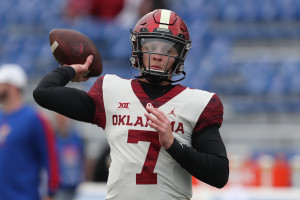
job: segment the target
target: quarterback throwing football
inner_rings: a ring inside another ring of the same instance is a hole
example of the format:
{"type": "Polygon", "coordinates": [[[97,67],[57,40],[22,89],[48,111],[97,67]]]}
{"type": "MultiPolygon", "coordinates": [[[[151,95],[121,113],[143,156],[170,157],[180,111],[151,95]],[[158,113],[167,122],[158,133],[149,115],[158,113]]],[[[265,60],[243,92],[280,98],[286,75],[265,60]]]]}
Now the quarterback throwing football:
{"type": "Polygon", "coordinates": [[[206,91],[189,88],[179,84],[171,84],[185,78],[184,63],[187,54],[191,47],[191,43],[188,29],[184,21],[174,12],[169,10],[159,9],[147,14],[138,21],[130,37],[132,45],[131,65],[140,71],[140,75],[130,80],[121,78],[115,75],[105,75],[98,78],[88,93],[74,88],[63,87],[70,81],[86,81],[84,75],[92,61],[93,57],[89,56],[84,64],[76,64],[68,66],[59,67],[43,78],[34,92],[34,98],[41,106],[80,121],[96,124],[104,130],[111,149],[112,162],[109,171],[109,176],[107,184],[107,199],[129,200],[136,199],[177,200],[182,199],[186,200],[192,198],[192,176],[214,187],[221,188],[227,183],[229,172],[229,163],[227,158],[226,149],[220,135],[219,131],[223,118],[223,106],[217,95],[206,91]]]}

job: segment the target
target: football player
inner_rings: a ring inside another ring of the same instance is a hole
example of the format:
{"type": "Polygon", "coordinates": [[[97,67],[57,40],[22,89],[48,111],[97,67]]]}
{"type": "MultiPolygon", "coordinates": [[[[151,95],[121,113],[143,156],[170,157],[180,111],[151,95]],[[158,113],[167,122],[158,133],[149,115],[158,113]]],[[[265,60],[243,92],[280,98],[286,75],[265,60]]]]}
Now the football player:
{"type": "Polygon", "coordinates": [[[185,78],[184,61],[191,46],[189,31],[185,23],[174,11],[159,9],[147,14],[138,21],[130,37],[132,45],[131,65],[140,71],[140,75],[130,80],[121,78],[116,75],[105,75],[98,78],[88,92],[66,87],[64,86],[70,81],[86,81],[84,75],[92,61],[93,57],[89,56],[84,64],[76,64],[68,66],[59,67],[43,78],[34,92],[34,98],[41,106],[60,113],[74,119],[95,124],[104,129],[111,151],[110,155],[112,160],[109,171],[109,176],[107,184],[107,199],[131,199],[152,199],[163,200],[192,199],[192,176],[212,186],[219,188],[224,187],[228,180],[229,168],[226,150],[219,131],[223,118],[223,106],[217,95],[206,91],[189,88],[179,84],[171,84],[185,78]]]}

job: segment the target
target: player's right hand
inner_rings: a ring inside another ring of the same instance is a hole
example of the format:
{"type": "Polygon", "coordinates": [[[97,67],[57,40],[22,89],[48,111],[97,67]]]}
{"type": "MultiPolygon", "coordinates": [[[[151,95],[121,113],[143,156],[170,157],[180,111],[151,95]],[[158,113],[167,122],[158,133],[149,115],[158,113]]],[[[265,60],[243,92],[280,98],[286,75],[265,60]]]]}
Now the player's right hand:
{"type": "Polygon", "coordinates": [[[88,81],[86,80],[90,79],[85,76],[88,74],[89,70],[88,70],[90,65],[91,65],[93,59],[93,55],[89,55],[91,56],[88,56],[84,64],[77,64],[67,65],[71,67],[75,70],[76,74],[75,77],[70,81],[74,82],[79,82],[88,81]]]}
{"type": "Polygon", "coordinates": [[[144,114],[148,120],[147,119],[147,124],[158,132],[159,136],[159,141],[162,147],[166,148],[164,149],[169,149],[173,143],[174,141],[174,137],[172,131],[170,122],[167,116],[160,110],[156,108],[148,107],[146,107],[146,110],[149,112],[144,114]]]}

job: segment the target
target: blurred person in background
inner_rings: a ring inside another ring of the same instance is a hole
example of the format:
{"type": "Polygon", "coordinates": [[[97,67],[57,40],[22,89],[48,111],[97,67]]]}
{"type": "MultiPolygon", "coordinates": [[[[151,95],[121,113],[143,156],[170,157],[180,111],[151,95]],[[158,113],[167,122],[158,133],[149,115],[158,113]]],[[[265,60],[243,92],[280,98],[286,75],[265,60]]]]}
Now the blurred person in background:
{"type": "Polygon", "coordinates": [[[164,0],[125,0],[123,9],[122,10],[116,17],[116,21],[119,26],[126,28],[128,28],[132,26],[142,17],[146,14],[156,9],[168,9],[167,5],[168,5],[166,1],[164,0]]]}
{"type": "Polygon", "coordinates": [[[68,0],[66,5],[65,14],[66,17],[72,19],[79,17],[83,17],[90,16],[104,20],[113,20],[122,10],[124,6],[124,1],[126,0],[68,0]]]}
{"type": "Polygon", "coordinates": [[[55,112],[54,117],[54,125],[56,132],[56,145],[58,153],[59,166],[60,176],[60,185],[55,195],[55,200],[71,200],[75,198],[76,190],[79,185],[84,179],[84,167],[85,161],[83,140],[73,125],[70,119],[55,112]]]}
{"type": "Polygon", "coordinates": [[[26,74],[20,66],[15,64],[5,64],[0,67],[0,101],[1,105],[0,118],[0,200],[29,200],[52,199],[59,182],[59,177],[57,159],[55,148],[55,141],[53,129],[47,119],[23,101],[23,93],[26,87],[27,78],[26,74]],[[40,180],[42,172],[45,168],[48,173],[48,196],[41,198],[39,188],[42,184],[40,180]]]}
{"type": "Polygon", "coordinates": [[[115,75],[105,75],[98,78],[88,92],[64,86],[70,81],[80,82],[88,79],[83,75],[88,69],[93,57],[89,56],[84,64],[80,64],[58,67],[43,78],[38,85],[33,94],[37,103],[46,108],[80,121],[96,124],[104,130],[111,150],[110,154],[112,161],[110,165],[107,186],[107,199],[155,199],[159,200],[172,199],[192,199],[192,176],[214,187],[221,188],[225,186],[228,180],[229,172],[229,162],[227,156],[226,149],[219,132],[223,119],[223,106],[219,98],[216,94],[201,90],[194,89],[178,84],[172,84],[185,78],[184,63],[187,54],[191,47],[189,31],[185,23],[174,11],[159,9],[144,15],[137,23],[131,34],[132,50],[131,65],[141,73],[131,80],[121,78],[115,75]]]}
{"type": "Polygon", "coordinates": [[[85,17],[92,17],[100,19],[106,21],[113,21],[117,22],[120,26],[125,27],[129,27],[133,25],[137,20],[146,14],[156,9],[167,9],[167,2],[164,0],[67,0],[64,15],[69,19],[73,19],[85,17]]]}
{"type": "Polygon", "coordinates": [[[167,7],[167,2],[166,4],[165,0],[142,0],[141,4],[140,5],[138,10],[139,18],[143,17],[143,16],[152,11],[156,9],[166,9],[167,7]]]}
{"type": "Polygon", "coordinates": [[[106,20],[110,20],[115,18],[122,10],[124,6],[124,1],[126,0],[90,0],[91,4],[90,13],[91,16],[106,20]]]}

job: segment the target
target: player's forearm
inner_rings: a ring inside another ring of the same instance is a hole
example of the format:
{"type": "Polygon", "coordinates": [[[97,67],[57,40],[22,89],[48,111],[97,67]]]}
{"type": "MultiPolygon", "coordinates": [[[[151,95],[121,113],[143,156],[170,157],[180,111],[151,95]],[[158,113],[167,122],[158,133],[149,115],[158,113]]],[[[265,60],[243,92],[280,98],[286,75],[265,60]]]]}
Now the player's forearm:
{"type": "Polygon", "coordinates": [[[168,151],[171,156],[185,169],[192,175],[196,178],[208,184],[218,188],[221,188],[225,186],[228,180],[229,171],[228,164],[228,160],[224,157],[220,157],[213,155],[206,154],[199,152],[195,151],[194,149],[190,148],[183,144],[179,144],[181,143],[175,139],[173,144],[168,151]]]}
{"type": "Polygon", "coordinates": [[[73,119],[86,122],[92,122],[94,117],[95,111],[95,106],[93,100],[87,95],[85,91],[80,90],[73,88],[63,87],[75,76],[75,71],[70,67],[66,66],[64,67],[60,67],[54,70],[43,78],[38,85],[34,91],[33,96],[36,102],[41,106],[48,109],[62,114],[73,119]]]}
{"type": "Polygon", "coordinates": [[[193,138],[195,140],[193,146],[196,148],[191,148],[181,143],[175,139],[171,147],[167,150],[170,155],[185,169],[192,175],[198,179],[206,183],[216,187],[221,188],[225,186],[228,180],[229,172],[229,162],[226,155],[226,150],[224,144],[219,136],[218,127],[211,127],[203,133],[193,138]]]}

